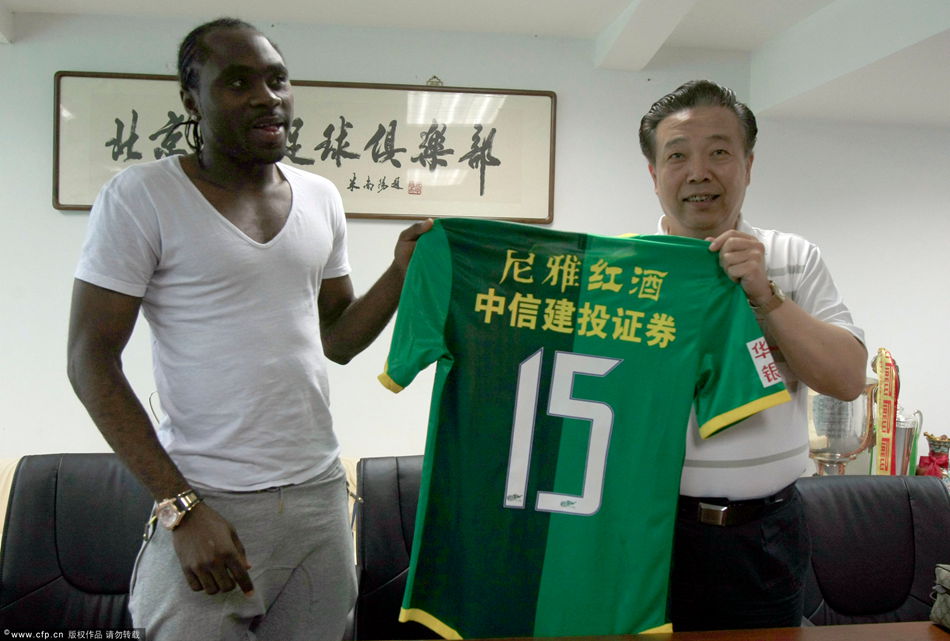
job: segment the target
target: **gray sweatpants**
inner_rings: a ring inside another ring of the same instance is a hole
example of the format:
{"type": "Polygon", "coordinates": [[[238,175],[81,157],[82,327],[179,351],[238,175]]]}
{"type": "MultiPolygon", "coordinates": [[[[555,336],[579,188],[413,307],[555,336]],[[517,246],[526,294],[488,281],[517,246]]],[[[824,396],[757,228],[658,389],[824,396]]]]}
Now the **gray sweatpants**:
{"type": "Polygon", "coordinates": [[[339,462],[323,475],[301,484],[257,492],[227,492],[200,490],[204,500],[234,526],[247,553],[255,593],[249,598],[238,589],[214,595],[192,591],[186,581],[172,543],[170,532],[158,526],[141,548],[132,575],[130,609],[135,627],[145,629],[148,641],[235,641],[239,640],[282,641],[339,641],[357,594],[352,539],[348,518],[345,474],[339,462]]]}

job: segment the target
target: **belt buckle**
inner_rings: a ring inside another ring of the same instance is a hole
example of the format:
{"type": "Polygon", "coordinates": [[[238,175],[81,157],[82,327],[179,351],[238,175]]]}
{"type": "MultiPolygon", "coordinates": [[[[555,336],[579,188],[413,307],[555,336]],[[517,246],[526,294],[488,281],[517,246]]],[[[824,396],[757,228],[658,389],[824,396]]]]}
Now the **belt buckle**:
{"type": "Polygon", "coordinates": [[[715,505],[701,502],[698,506],[698,517],[700,522],[704,524],[720,526],[725,526],[728,506],[715,505]]]}

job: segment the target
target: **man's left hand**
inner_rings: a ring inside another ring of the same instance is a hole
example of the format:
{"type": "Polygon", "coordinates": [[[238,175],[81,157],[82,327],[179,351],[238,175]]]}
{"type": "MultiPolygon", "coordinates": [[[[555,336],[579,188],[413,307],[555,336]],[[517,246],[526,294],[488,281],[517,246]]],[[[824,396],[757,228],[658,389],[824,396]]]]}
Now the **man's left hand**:
{"type": "Polygon", "coordinates": [[[763,244],[753,236],[736,230],[729,230],[714,238],[707,238],[710,242],[710,251],[719,252],[719,263],[730,278],[741,285],[751,304],[755,306],[761,306],[767,303],[773,296],[765,266],[765,249],[763,244]]]}
{"type": "Polygon", "coordinates": [[[433,219],[426,219],[426,220],[416,223],[402,231],[399,236],[394,253],[395,264],[404,272],[407,268],[418,238],[423,234],[430,230],[433,224],[433,219]]]}

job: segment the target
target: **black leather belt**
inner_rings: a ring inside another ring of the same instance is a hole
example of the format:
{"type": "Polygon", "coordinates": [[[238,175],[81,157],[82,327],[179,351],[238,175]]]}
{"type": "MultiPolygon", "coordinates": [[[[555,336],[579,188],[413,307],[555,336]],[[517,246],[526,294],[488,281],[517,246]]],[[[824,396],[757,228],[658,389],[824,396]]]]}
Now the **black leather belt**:
{"type": "Polygon", "coordinates": [[[791,484],[775,494],[765,498],[739,501],[732,501],[722,498],[703,498],[684,496],[679,497],[679,512],[680,518],[695,519],[704,524],[720,526],[738,525],[752,521],[767,513],[786,501],[794,495],[795,485],[791,484]]]}

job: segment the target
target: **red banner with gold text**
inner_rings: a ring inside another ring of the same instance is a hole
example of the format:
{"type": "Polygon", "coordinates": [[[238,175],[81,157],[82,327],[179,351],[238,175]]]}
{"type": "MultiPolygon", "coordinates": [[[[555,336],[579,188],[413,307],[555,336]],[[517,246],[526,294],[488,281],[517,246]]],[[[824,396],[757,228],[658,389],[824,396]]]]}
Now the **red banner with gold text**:
{"type": "Polygon", "coordinates": [[[894,448],[898,395],[899,395],[899,375],[897,365],[889,351],[884,348],[880,348],[872,364],[878,377],[875,406],[876,406],[876,442],[875,457],[872,468],[872,474],[879,475],[893,475],[898,473],[894,448]]]}

